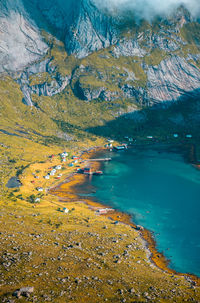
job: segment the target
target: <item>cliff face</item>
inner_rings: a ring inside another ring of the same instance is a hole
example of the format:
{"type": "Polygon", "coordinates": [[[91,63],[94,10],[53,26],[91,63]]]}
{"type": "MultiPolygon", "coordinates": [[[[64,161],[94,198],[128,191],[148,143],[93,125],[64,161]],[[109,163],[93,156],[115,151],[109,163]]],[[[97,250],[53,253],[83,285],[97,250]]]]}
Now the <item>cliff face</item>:
{"type": "Polygon", "coordinates": [[[13,0],[2,0],[0,3],[0,69],[0,73],[14,71],[22,69],[33,62],[38,60],[45,54],[47,50],[47,46],[42,40],[39,30],[34,22],[27,13],[21,0],[11,1],[13,0]]]}
{"type": "Polygon", "coordinates": [[[59,31],[65,43],[68,54],[75,54],[78,58],[82,58],[93,52],[110,46],[117,42],[120,30],[116,28],[120,21],[111,16],[100,11],[98,9],[91,0],[78,0],[75,2],[72,0],[67,1],[59,0],[56,1],[50,0],[48,1],[38,1],[38,8],[51,25],[59,31]]]}
{"type": "Polygon", "coordinates": [[[54,1],[2,0],[1,5],[1,13],[0,18],[2,35],[0,37],[1,46],[0,59],[0,72],[12,72],[22,70],[15,76],[24,95],[24,102],[29,105],[33,105],[32,95],[52,96],[61,93],[64,89],[71,90],[75,96],[82,100],[89,101],[94,100],[113,101],[120,98],[129,99],[143,105],[150,105],[165,101],[174,101],[189,94],[198,94],[200,87],[200,24],[193,19],[185,9],[181,8],[170,18],[156,21],[150,25],[146,21],[136,25],[131,16],[114,16],[99,10],[90,0],[68,1],[60,0],[54,1]],[[56,46],[58,51],[54,51],[57,39],[64,42],[66,53],[65,59],[60,60],[61,55],[60,46],[56,46]],[[45,42],[41,35],[41,28],[52,35],[45,35],[45,42]],[[34,84],[33,77],[38,79],[34,84]],[[44,57],[48,49],[48,54],[44,57]]]}
{"type": "MultiPolygon", "coordinates": [[[[147,75],[148,80],[147,85],[147,96],[149,100],[152,100],[152,102],[169,101],[177,100],[182,96],[188,96],[189,93],[194,94],[200,94],[200,71],[198,67],[194,64],[183,58],[179,56],[173,56],[164,60],[157,66],[152,66],[148,68],[147,75]]],[[[200,56],[197,57],[200,58],[200,56]]]]}

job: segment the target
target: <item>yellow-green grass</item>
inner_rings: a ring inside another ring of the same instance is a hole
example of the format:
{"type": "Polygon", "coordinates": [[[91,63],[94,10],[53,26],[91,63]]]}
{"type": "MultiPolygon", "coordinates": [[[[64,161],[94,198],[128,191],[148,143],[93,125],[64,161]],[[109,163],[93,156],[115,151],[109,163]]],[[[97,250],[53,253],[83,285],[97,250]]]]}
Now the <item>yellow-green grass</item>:
{"type": "MultiPolygon", "coordinates": [[[[198,288],[192,289],[191,284],[182,277],[165,273],[152,265],[149,261],[145,247],[138,233],[127,225],[121,224],[114,225],[109,219],[97,215],[84,204],[79,202],[60,203],[57,198],[49,195],[38,205],[32,205],[20,200],[16,202],[8,201],[0,204],[1,218],[0,222],[1,230],[1,245],[2,253],[11,253],[10,258],[14,257],[17,261],[8,266],[9,260],[9,255],[3,259],[1,290],[2,298],[6,295],[23,286],[34,286],[34,292],[37,302],[44,302],[44,296],[48,296],[52,302],[65,302],[69,300],[73,302],[103,302],[106,298],[108,302],[119,302],[124,298],[129,302],[144,302],[146,296],[150,296],[154,302],[181,302],[193,298],[197,300],[200,294],[198,288]],[[57,209],[65,207],[71,210],[69,214],[62,213],[57,209]],[[128,256],[123,253],[128,250],[128,256]]],[[[29,300],[21,298],[21,302],[29,302],[29,300]]]]}

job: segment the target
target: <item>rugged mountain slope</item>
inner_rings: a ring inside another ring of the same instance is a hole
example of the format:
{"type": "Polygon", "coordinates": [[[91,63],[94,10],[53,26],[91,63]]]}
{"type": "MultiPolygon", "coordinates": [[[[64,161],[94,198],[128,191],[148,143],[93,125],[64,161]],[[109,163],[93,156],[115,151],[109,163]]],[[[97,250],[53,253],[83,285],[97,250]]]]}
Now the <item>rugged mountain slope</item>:
{"type": "Polygon", "coordinates": [[[16,2],[5,0],[1,4],[2,10],[1,17],[2,31],[1,40],[0,71],[14,71],[22,69],[31,63],[40,59],[40,63],[26,69],[18,78],[24,97],[25,103],[33,105],[31,94],[51,96],[59,93],[68,86],[78,98],[88,101],[98,99],[110,101],[120,98],[130,99],[144,105],[154,104],[163,101],[173,101],[191,93],[199,93],[200,83],[199,61],[200,57],[200,26],[184,8],[180,8],[171,18],[154,21],[151,25],[144,21],[136,25],[132,16],[123,15],[119,17],[100,10],[89,0],[84,0],[75,2],[59,0],[55,1],[34,1],[20,0],[16,2]],[[52,50],[52,45],[59,44],[54,42],[46,35],[46,42],[41,36],[44,30],[63,42],[67,53],[64,60],[53,62],[58,54],[50,51],[46,57],[41,58],[46,52],[48,47],[52,50]],[[39,85],[31,85],[29,77],[38,73],[42,74],[48,73],[52,81],[40,81],[39,85]],[[63,73],[57,71],[62,67],[63,73]],[[6,26],[11,23],[11,27],[6,26]],[[39,29],[43,31],[39,33],[39,29]]]}
{"type": "Polygon", "coordinates": [[[0,3],[0,67],[0,73],[4,72],[15,71],[23,68],[29,64],[41,58],[45,54],[47,50],[47,46],[42,40],[39,30],[34,22],[30,17],[24,7],[22,0],[11,1],[13,0],[2,0],[0,3]]]}
{"type": "Polygon", "coordinates": [[[185,138],[186,132],[192,134],[194,142],[199,142],[199,127],[200,117],[199,100],[200,78],[200,24],[182,7],[169,19],[156,20],[151,24],[145,21],[135,25],[132,18],[115,17],[97,9],[90,1],[66,1],[5,0],[1,1],[0,20],[1,31],[0,38],[0,162],[4,163],[0,184],[3,187],[11,176],[33,161],[42,161],[47,154],[63,148],[76,150],[77,141],[86,142],[84,146],[105,142],[101,137],[111,137],[123,141],[125,135],[131,136],[141,143],[150,134],[162,141],[168,140],[168,135],[177,132],[181,134],[180,138],[185,138]],[[183,102],[170,102],[184,99],[183,102]]]}
{"type": "MultiPolygon", "coordinates": [[[[103,124],[104,119],[107,121],[150,105],[159,104],[168,101],[174,101],[191,96],[198,96],[200,87],[200,25],[198,21],[193,19],[187,10],[181,7],[170,18],[156,19],[150,25],[146,20],[136,24],[132,15],[121,15],[120,17],[98,9],[91,0],[68,1],[60,0],[54,1],[2,0],[1,5],[1,13],[0,17],[1,29],[0,43],[1,47],[0,60],[0,72],[8,72],[22,93],[21,100],[27,105],[35,107],[49,117],[57,121],[74,121],[72,117],[74,110],[70,114],[65,104],[78,104],[85,109],[90,107],[85,101],[89,101],[96,113],[100,107],[99,102],[110,108],[109,117],[105,118],[105,114],[102,105],[100,118],[95,121],[90,117],[92,124],[86,123],[84,114],[79,114],[79,126],[88,128],[103,124]],[[4,25],[11,25],[10,29],[4,25]]],[[[5,87],[4,78],[1,85],[5,87]]]]}

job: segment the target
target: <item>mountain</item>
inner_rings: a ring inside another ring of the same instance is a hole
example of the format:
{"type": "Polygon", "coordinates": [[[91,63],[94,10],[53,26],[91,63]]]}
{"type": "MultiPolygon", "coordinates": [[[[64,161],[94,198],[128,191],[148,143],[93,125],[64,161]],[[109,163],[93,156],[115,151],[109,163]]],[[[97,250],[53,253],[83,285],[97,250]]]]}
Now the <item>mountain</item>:
{"type": "Polygon", "coordinates": [[[14,71],[25,68],[29,64],[40,59],[47,51],[47,45],[43,41],[40,34],[39,30],[32,19],[28,15],[21,0],[11,1],[13,0],[2,0],[0,3],[0,30],[1,34],[0,39],[0,73],[14,71]]]}
{"type": "MultiPolygon", "coordinates": [[[[137,124],[142,124],[149,129],[146,108],[153,108],[159,105],[164,108],[175,101],[199,99],[200,85],[200,24],[198,19],[194,18],[187,9],[182,6],[177,9],[169,16],[155,17],[150,23],[146,20],[136,20],[133,12],[125,11],[119,15],[117,11],[112,12],[99,7],[90,0],[80,0],[75,2],[71,0],[28,0],[2,0],[0,4],[0,24],[1,28],[0,43],[0,85],[2,126],[5,131],[13,133],[18,125],[26,129],[32,130],[34,136],[46,144],[46,137],[51,137],[53,142],[68,139],[81,133],[88,136],[88,132],[93,131],[104,125],[111,125],[112,132],[122,128],[108,122],[123,119],[123,129],[128,123],[129,129],[140,129],[137,124]]],[[[179,118],[172,110],[169,118],[164,114],[161,124],[167,121],[169,128],[176,129],[195,125],[191,121],[200,121],[198,104],[190,102],[191,106],[186,112],[182,111],[179,118]]]]}
{"type": "Polygon", "coordinates": [[[21,71],[18,81],[24,94],[24,100],[28,105],[32,105],[31,95],[35,93],[39,95],[53,95],[59,93],[69,85],[73,91],[74,95],[83,100],[90,101],[94,99],[111,100],[122,98],[133,100],[143,105],[149,105],[165,101],[174,101],[191,93],[199,94],[200,82],[199,64],[200,56],[200,24],[192,18],[187,10],[181,7],[170,17],[160,19],[158,18],[151,24],[144,20],[139,23],[135,22],[132,14],[123,14],[119,16],[97,8],[91,0],[67,1],[60,0],[52,1],[2,0],[1,5],[1,34],[0,72],[10,72],[21,71]],[[64,43],[67,57],[64,63],[69,72],[62,74],[52,75],[54,69],[59,69],[59,65],[53,67],[51,62],[53,58],[48,52],[51,48],[50,38],[44,39],[44,33],[47,33],[64,43]],[[42,83],[32,86],[29,80],[30,75],[47,72],[54,78],[52,83],[42,83]],[[75,66],[71,67],[68,61],[76,61],[75,66]],[[98,66],[99,60],[104,69],[98,66]],[[30,67],[33,62],[40,62],[30,67]]]}

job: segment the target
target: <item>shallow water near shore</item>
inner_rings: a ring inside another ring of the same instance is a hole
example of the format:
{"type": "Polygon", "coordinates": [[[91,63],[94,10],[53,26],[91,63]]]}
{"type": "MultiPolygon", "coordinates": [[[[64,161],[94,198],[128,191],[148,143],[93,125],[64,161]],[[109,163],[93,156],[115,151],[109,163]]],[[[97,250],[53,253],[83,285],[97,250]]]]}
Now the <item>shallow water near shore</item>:
{"type": "Polygon", "coordinates": [[[157,244],[157,248],[169,261],[169,266],[176,271],[184,273],[190,273],[200,276],[200,172],[189,164],[185,162],[181,153],[177,150],[170,150],[157,147],[155,148],[139,148],[137,147],[124,152],[106,152],[104,156],[112,157],[112,161],[103,164],[104,175],[100,176],[94,176],[87,180],[88,185],[92,185],[96,192],[88,194],[103,203],[125,212],[131,214],[134,222],[143,226],[149,230],[152,231],[157,244]]]}

